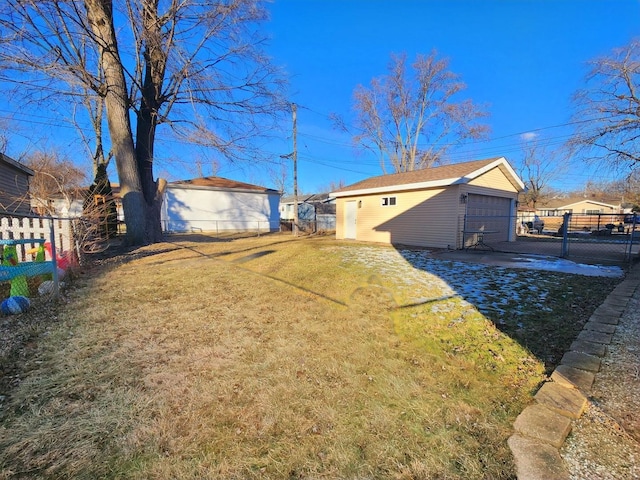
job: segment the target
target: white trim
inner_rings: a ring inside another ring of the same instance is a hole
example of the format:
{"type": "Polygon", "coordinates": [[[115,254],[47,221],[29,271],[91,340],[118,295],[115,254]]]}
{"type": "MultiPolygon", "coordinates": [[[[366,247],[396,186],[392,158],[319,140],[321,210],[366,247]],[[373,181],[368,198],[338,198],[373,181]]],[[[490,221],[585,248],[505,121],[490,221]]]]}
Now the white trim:
{"type": "Polygon", "coordinates": [[[397,184],[380,187],[366,188],[354,190],[331,192],[330,195],[334,197],[344,197],[373,194],[395,192],[409,190],[416,190],[452,186],[452,185],[465,184],[496,167],[500,165],[504,165],[508,172],[516,182],[521,191],[526,187],[504,157],[500,157],[494,161],[472,172],[468,175],[463,177],[455,177],[430,181],[405,184],[397,184]]]}

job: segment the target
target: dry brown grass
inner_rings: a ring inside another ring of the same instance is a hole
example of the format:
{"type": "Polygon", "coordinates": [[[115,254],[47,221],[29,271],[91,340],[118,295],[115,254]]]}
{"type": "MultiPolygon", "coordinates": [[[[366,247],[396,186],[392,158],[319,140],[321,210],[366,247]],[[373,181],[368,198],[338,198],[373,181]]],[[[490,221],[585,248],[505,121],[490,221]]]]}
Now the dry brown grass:
{"type": "Polygon", "coordinates": [[[145,249],[138,250],[139,258],[82,276],[71,291],[59,325],[45,338],[25,368],[24,379],[6,402],[0,434],[0,478],[276,478],[424,478],[513,478],[514,470],[506,442],[513,421],[545,374],[543,364],[474,309],[454,298],[444,314],[434,319],[425,306],[393,310],[398,299],[392,283],[379,282],[366,267],[344,263],[333,239],[302,239],[276,235],[230,242],[177,242],[154,246],[156,254],[144,256],[145,249]]]}

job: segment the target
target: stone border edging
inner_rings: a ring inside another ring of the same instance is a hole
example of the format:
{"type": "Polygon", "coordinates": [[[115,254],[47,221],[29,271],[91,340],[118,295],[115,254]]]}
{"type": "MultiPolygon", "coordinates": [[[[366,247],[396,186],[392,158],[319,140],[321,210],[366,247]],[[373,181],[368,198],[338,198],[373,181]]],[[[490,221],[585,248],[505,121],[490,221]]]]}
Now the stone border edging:
{"type": "Polygon", "coordinates": [[[595,379],[621,317],[627,307],[628,303],[640,284],[640,269],[633,267],[620,284],[615,287],[602,304],[596,309],[551,376],[534,395],[535,403],[525,408],[514,422],[514,433],[507,441],[515,460],[517,480],[567,480],[569,475],[559,451],[571,430],[573,418],[578,420],[587,407],[588,400],[586,395],[590,394],[595,379]]]}

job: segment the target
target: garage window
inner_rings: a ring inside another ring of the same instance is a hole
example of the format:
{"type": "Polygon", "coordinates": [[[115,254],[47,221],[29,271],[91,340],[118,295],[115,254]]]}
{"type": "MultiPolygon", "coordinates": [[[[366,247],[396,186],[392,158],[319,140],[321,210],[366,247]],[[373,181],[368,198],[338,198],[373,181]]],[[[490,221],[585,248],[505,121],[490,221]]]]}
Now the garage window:
{"type": "Polygon", "coordinates": [[[382,197],[381,202],[381,206],[395,206],[396,204],[396,197],[394,196],[390,196],[392,197],[382,197]]]}

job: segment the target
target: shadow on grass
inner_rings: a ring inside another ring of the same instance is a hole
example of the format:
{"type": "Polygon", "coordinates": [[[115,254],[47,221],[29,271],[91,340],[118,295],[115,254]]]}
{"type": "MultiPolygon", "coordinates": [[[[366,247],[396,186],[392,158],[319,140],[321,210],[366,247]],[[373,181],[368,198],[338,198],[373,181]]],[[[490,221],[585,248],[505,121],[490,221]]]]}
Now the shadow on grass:
{"type": "MultiPolygon", "coordinates": [[[[406,262],[414,268],[434,275],[451,287],[456,293],[448,298],[459,297],[472,304],[503,333],[518,342],[544,363],[548,374],[556,367],[565,353],[581,331],[593,312],[623,278],[599,277],[490,265],[480,265],[459,260],[442,260],[431,256],[429,250],[404,248],[395,248],[406,262]]],[[[409,309],[434,300],[425,300],[401,307],[409,309]]]]}

